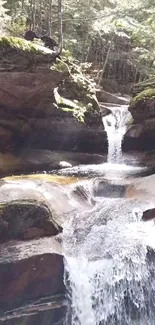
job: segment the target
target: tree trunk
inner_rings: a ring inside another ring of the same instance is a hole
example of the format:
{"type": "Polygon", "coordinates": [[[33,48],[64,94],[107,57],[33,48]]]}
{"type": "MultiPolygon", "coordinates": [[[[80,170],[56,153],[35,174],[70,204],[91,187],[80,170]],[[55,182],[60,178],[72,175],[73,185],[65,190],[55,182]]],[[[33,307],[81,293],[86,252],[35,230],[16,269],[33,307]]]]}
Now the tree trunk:
{"type": "Polygon", "coordinates": [[[59,53],[61,53],[63,46],[63,39],[62,24],[62,0],[58,0],[58,43],[59,53]]]}
{"type": "Polygon", "coordinates": [[[50,0],[49,13],[49,35],[51,38],[52,34],[52,0],[50,0]]]}
{"type": "Polygon", "coordinates": [[[22,0],[21,6],[22,4],[22,9],[21,12],[23,16],[24,8],[24,4],[25,6],[24,0],[22,0]]]}
{"type": "Polygon", "coordinates": [[[103,68],[100,75],[98,83],[98,86],[100,86],[100,85],[102,81],[102,80],[105,70],[106,67],[108,62],[110,51],[111,51],[112,41],[111,41],[108,49],[105,61],[103,65],[103,68]]]}

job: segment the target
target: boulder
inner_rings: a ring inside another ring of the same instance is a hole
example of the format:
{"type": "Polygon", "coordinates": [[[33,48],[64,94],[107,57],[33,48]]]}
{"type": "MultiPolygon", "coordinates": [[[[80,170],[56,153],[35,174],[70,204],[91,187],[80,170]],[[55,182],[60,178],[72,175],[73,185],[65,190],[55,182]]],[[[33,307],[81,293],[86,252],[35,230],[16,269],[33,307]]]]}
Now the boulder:
{"type": "Polygon", "coordinates": [[[84,76],[77,65],[68,61],[64,58],[56,61],[53,51],[28,41],[16,38],[0,37],[0,133],[1,137],[0,154],[10,154],[18,158],[26,149],[36,149],[85,152],[100,152],[105,149],[106,137],[103,128],[100,112],[99,105],[96,98],[94,86],[90,80],[84,76]]]}
{"type": "MultiPolygon", "coordinates": [[[[147,203],[148,201],[150,204],[150,209],[154,208],[155,196],[154,184],[155,180],[155,174],[148,176],[140,178],[140,179],[138,178],[129,182],[128,186],[126,190],[126,197],[142,199],[141,200],[147,203]],[[153,203],[153,207],[152,205],[153,203]]],[[[148,210],[147,208],[146,210],[148,210]]]]}
{"type": "Polygon", "coordinates": [[[64,323],[66,308],[64,301],[64,297],[59,295],[58,295],[53,297],[53,296],[45,298],[46,299],[39,299],[31,301],[30,303],[25,306],[24,303],[20,308],[16,308],[16,310],[12,310],[7,312],[4,312],[0,317],[0,325],[24,325],[22,324],[31,325],[37,324],[40,325],[53,325],[57,325],[55,324],[63,325],[64,323]]]}
{"type": "Polygon", "coordinates": [[[0,153],[0,176],[3,177],[7,175],[26,173],[31,173],[37,171],[37,172],[42,171],[50,171],[75,166],[81,164],[97,164],[101,163],[106,159],[102,155],[96,154],[92,154],[73,152],[57,151],[53,151],[42,149],[30,149],[28,150],[24,150],[20,153],[10,154],[6,154],[0,153]]]}
{"type": "Polygon", "coordinates": [[[1,215],[0,220],[0,236],[2,242],[11,239],[26,239],[49,235],[55,235],[62,229],[63,215],[72,211],[74,208],[69,199],[69,192],[64,193],[64,188],[65,187],[53,182],[49,182],[42,180],[16,179],[14,180],[2,181],[0,191],[0,211],[1,215]]]}
{"type": "Polygon", "coordinates": [[[61,229],[55,222],[52,218],[52,214],[49,208],[46,204],[40,202],[36,202],[32,199],[33,200],[22,200],[18,201],[14,200],[7,203],[0,203],[0,242],[7,241],[11,239],[29,239],[41,237],[49,235],[56,235],[61,229]]]}
{"type": "MultiPolygon", "coordinates": [[[[75,213],[89,209],[91,204],[91,194],[87,189],[82,191],[81,190],[82,183],[78,177],[69,177],[41,174],[43,175],[29,175],[21,177],[7,177],[1,180],[0,187],[0,241],[5,241],[11,239],[29,239],[39,237],[55,235],[62,231],[65,220],[75,213]]],[[[84,180],[83,183],[89,186],[89,181],[84,180]]]]}
{"type": "Polygon", "coordinates": [[[151,209],[149,209],[145,211],[144,212],[142,218],[142,220],[147,221],[148,221],[155,218],[155,208],[151,209]]]}
{"type": "Polygon", "coordinates": [[[125,191],[127,187],[128,186],[124,184],[120,184],[122,183],[118,181],[119,182],[114,181],[106,180],[102,178],[99,177],[93,180],[93,193],[94,197],[99,197],[116,198],[120,198],[124,197],[125,191]]]}
{"type": "Polygon", "coordinates": [[[131,129],[127,132],[126,137],[126,143],[131,142],[131,148],[137,149],[146,150],[155,148],[155,80],[154,78],[145,81],[136,85],[132,89],[132,93],[133,97],[130,103],[129,110],[131,113],[134,121],[131,129]]]}
{"type": "Polygon", "coordinates": [[[0,261],[0,314],[14,308],[19,307],[24,303],[28,302],[34,299],[37,299],[52,295],[61,294],[64,292],[63,275],[63,258],[58,244],[53,239],[44,237],[44,239],[36,240],[25,242],[10,242],[6,244],[0,244],[0,250],[1,254],[0,261]]]}
{"type": "Polygon", "coordinates": [[[127,97],[122,97],[116,94],[113,94],[104,90],[97,90],[97,97],[98,101],[104,103],[102,102],[109,103],[110,103],[118,105],[124,105],[128,104],[129,100],[127,97]]]}

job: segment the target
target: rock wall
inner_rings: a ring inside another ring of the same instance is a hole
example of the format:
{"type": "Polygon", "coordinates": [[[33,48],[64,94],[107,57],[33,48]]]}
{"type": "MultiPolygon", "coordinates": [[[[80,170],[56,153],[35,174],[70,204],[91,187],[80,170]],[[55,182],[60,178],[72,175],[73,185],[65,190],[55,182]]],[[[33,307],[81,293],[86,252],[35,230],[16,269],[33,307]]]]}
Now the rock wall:
{"type": "Polygon", "coordinates": [[[126,135],[126,142],[132,148],[140,150],[146,150],[155,148],[155,82],[154,78],[152,78],[136,85],[132,88],[131,92],[133,97],[130,103],[129,109],[133,117],[134,122],[131,128],[126,135]]]}
{"type": "Polygon", "coordinates": [[[12,38],[1,37],[0,40],[0,133],[1,140],[0,145],[0,155],[11,154],[16,157],[20,157],[25,150],[35,149],[63,151],[84,152],[90,153],[101,152],[105,150],[106,139],[101,119],[99,107],[92,82],[85,77],[77,65],[69,62],[64,58],[57,61],[51,50],[45,48],[17,38],[12,38]]]}

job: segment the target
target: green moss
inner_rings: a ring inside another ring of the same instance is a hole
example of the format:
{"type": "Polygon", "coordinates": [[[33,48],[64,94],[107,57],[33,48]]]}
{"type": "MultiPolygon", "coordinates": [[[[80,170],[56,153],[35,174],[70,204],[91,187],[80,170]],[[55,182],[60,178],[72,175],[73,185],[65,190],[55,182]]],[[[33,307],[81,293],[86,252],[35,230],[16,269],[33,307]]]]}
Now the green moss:
{"type": "Polygon", "coordinates": [[[155,88],[150,88],[142,91],[136,96],[131,100],[131,105],[129,106],[133,107],[139,102],[143,102],[148,99],[154,99],[155,97],[155,88]]]}
{"type": "Polygon", "coordinates": [[[84,122],[84,120],[85,114],[89,106],[90,109],[91,103],[88,103],[87,105],[82,102],[77,100],[73,100],[67,99],[59,95],[58,90],[58,88],[55,88],[54,91],[54,95],[57,106],[57,108],[59,108],[63,110],[63,111],[67,111],[72,113],[79,121],[84,122]]]}
{"type": "Polygon", "coordinates": [[[56,63],[51,67],[51,71],[52,70],[60,72],[65,72],[70,73],[70,71],[69,67],[63,60],[57,59],[56,63]]]}
{"type": "Polygon", "coordinates": [[[15,49],[23,51],[37,53],[41,53],[41,50],[38,49],[36,45],[31,42],[29,42],[23,39],[15,37],[9,37],[1,36],[0,39],[0,48],[5,50],[10,49],[15,49]]]}
{"type": "Polygon", "coordinates": [[[50,69],[55,70],[61,72],[66,72],[68,75],[68,79],[66,79],[64,83],[62,83],[60,87],[54,89],[54,95],[56,103],[56,107],[64,111],[71,112],[79,121],[84,122],[86,113],[91,111],[94,112],[95,110],[99,112],[99,106],[95,94],[95,84],[90,79],[86,78],[85,74],[82,72],[82,68],[80,64],[78,65],[72,60],[67,60],[67,62],[64,57],[62,59],[57,61],[50,69]]]}

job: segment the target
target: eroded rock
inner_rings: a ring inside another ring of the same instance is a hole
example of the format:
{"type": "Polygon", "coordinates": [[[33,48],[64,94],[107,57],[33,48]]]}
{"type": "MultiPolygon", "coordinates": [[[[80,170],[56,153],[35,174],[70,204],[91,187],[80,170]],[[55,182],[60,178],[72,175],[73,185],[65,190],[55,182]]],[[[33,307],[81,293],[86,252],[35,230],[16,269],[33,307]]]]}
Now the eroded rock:
{"type": "Polygon", "coordinates": [[[51,238],[46,238],[27,242],[10,242],[6,244],[1,244],[0,247],[0,309],[1,312],[20,306],[22,304],[34,299],[38,299],[46,296],[60,294],[64,292],[63,275],[63,260],[59,246],[51,238]]]}
{"type": "Polygon", "coordinates": [[[27,200],[23,200],[18,201],[14,200],[7,203],[1,203],[0,208],[0,242],[11,240],[9,239],[29,239],[41,237],[49,235],[56,235],[61,229],[52,218],[52,214],[48,206],[44,203],[27,200]]]}
{"type": "MultiPolygon", "coordinates": [[[[56,63],[54,55],[52,51],[40,46],[27,41],[14,38],[0,37],[0,56],[1,60],[0,67],[0,132],[3,140],[0,145],[0,152],[3,154],[13,154],[17,159],[18,170],[23,155],[23,151],[29,149],[59,150],[85,152],[100,152],[104,149],[106,141],[101,118],[99,106],[95,96],[95,91],[90,81],[77,71],[76,65],[68,66],[64,59],[56,63]]],[[[21,163],[23,173],[27,167],[26,161],[21,163]]],[[[5,157],[1,157],[2,162],[5,157]]],[[[44,167],[47,164],[43,163],[44,167]]]]}
{"type": "Polygon", "coordinates": [[[30,303],[25,306],[24,304],[19,308],[6,312],[3,313],[0,317],[0,325],[24,325],[22,324],[31,325],[37,324],[40,325],[50,325],[52,322],[52,325],[57,325],[55,324],[63,325],[64,323],[66,308],[64,301],[64,297],[59,295],[52,297],[48,297],[44,299],[40,299],[34,300],[30,303]]]}
{"type": "Polygon", "coordinates": [[[101,102],[112,103],[117,105],[121,105],[128,104],[129,101],[128,98],[117,96],[117,94],[113,94],[108,92],[104,90],[98,90],[97,93],[97,97],[100,103],[101,102]]]}
{"type": "Polygon", "coordinates": [[[4,176],[13,174],[30,173],[37,171],[37,172],[42,171],[51,171],[56,169],[66,168],[82,164],[96,163],[96,164],[100,163],[105,159],[102,155],[96,154],[77,153],[61,151],[56,151],[58,152],[48,150],[40,149],[34,149],[32,150],[24,150],[19,154],[4,154],[0,153],[0,176],[4,177],[4,176]]]}
{"type": "Polygon", "coordinates": [[[155,208],[151,209],[149,209],[143,212],[142,220],[147,221],[148,221],[155,218],[155,208]]]}
{"type": "Polygon", "coordinates": [[[137,130],[134,133],[134,138],[136,138],[136,142],[132,141],[133,133],[130,129],[125,138],[129,138],[131,142],[131,146],[133,146],[133,148],[140,149],[144,150],[153,149],[155,148],[155,91],[154,84],[155,86],[154,78],[152,78],[136,85],[132,88],[132,93],[133,97],[130,103],[129,108],[130,111],[134,120],[133,128],[137,130]]]}

